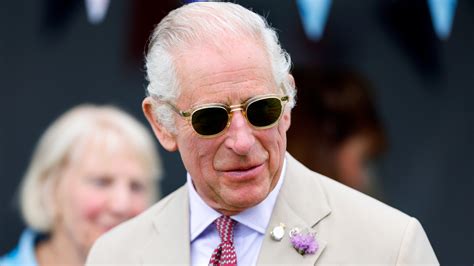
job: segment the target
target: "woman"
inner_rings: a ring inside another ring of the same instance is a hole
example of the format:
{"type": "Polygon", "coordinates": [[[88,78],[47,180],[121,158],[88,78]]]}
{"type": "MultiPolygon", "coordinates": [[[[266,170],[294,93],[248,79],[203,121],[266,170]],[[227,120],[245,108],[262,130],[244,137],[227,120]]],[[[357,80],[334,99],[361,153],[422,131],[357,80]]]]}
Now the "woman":
{"type": "Polygon", "coordinates": [[[302,72],[295,71],[295,78],[301,81],[298,94],[298,106],[293,110],[291,127],[288,136],[288,150],[298,159],[313,170],[330,177],[358,190],[376,197],[381,197],[373,171],[373,162],[387,149],[387,141],[384,128],[377,112],[375,103],[372,93],[372,87],[367,79],[357,73],[348,71],[318,71],[302,72]]]}
{"type": "Polygon", "coordinates": [[[83,265],[89,250],[96,239],[111,228],[143,211],[157,199],[157,181],[161,174],[161,165],[153,139],[145,127],[128,114],[114,107],[108,106],[80,105],[67,112],[54,122],[41,137],[32,158],[31,162],[21,185],[20,200],[22,215],[29,228],[23,233],[17,247],[0,259],[0,265],[83,265]]]}

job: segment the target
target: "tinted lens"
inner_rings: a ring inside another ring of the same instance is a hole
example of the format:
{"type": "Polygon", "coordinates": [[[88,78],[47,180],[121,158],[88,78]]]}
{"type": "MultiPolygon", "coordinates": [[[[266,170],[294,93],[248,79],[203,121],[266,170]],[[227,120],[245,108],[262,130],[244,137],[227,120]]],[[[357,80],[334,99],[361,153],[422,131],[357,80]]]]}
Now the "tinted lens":
{"type": "Polygon", "coordinates": [[[194,112],[192,116],[192,125],[194,129],[198,134],[206,136],[214,135],[220,132],[225,129],[228,121],[228,116],[227,111],[223,108],[213,107],[206,108],[200,109],[194,112]]]}
{"type": "Polygon", "coordinates": [[[282,107],[281,101],[277,98],[267,98],[265,99],[258,100],[248,105],[247,110],[247,117],[249,121],[253,126],[258,127],[265,127],[271,125],[277,121],[281,115],[282,107]]]}

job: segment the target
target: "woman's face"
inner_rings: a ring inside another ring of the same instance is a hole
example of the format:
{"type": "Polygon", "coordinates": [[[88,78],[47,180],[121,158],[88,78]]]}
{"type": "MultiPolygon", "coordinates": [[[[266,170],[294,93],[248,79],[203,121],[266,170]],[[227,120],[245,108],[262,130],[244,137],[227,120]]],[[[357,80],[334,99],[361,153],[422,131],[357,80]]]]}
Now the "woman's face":
{"type": "Polygon", "coordinates": [[[94,242],[100,235],[122,222],[140,213],[149,206],[153,191],[153,183],[147,172],[143,163],[132,149],[118,135],[111,145],[111,136],[107,134],[107,142],[105,138],[86,141],[77,151],[63,168],[55,192],[55,217],[52,234],[58,234],[70,241],[78,248],[80,253],[86,255],[94,242]]]}
{"type": "Polygon", "coordinates": [[[370,137],[362,134],[358,134],[347,139],[338,149],[336,153],[336,166],[337,176],[341,182],[360,191],[367,193],[371,190],[371,180],[373,177],[369,176],[369,172],[367,171],[368,163],[370,157],[371,139],[370,137]]]}

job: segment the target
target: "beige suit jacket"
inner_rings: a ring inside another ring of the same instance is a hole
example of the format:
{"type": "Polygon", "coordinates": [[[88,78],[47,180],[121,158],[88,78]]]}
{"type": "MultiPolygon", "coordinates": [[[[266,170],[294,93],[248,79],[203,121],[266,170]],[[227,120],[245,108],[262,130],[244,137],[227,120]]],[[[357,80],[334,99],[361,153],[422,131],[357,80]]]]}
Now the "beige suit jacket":
{"type": "MultiPolygon", "coordinates": [[[[272,215],[259,255],[257,265],[332,264],[375,264],[392,265],[415,264],[438,264],[436,257],[425,233],[417,220],[395,209],[319,174],[311,171],[287,154],[287,170],[284,183],[278,196],[272,215]],[[291,245],[288,234],[280,241],[273,240],[269,235],[273,228],[283,222],[288,230],[295,227],[316,232],[316,238],[320,247],[315,254],[302,256],[291,245]]],[[[105,234],[95,243],[88,257],[87,265],[107,264],[112,265],[151,265],[190,264],[189,204],[187,187],[183,186],[140,215],[105,234]]]]}

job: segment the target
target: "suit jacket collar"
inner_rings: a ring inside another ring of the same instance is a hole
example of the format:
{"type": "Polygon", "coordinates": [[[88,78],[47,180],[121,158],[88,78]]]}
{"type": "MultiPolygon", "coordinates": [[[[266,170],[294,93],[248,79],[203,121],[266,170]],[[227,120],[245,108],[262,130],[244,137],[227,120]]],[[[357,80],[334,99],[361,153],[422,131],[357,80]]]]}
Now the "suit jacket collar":
{"type": "Polygon", "coordinates": [[[274,264],[276,261],[280,264],[303,264],[314,265],[324,250],[327,242],[317,234],[317,226],[320,221],[329,215],[331,211],[323,189],[318,178],[308,169],[287,153],[287,160],[288,164],[285,179],[272,214],[272,216],[264,238],[257,264],[274,264]],[[320,247],[315,254],[302,256],[292,247],[288,233],[291,229],[297,227],[303,231],[308,231],[316,232],[316,239],[320,247]],[[284,237],[281,241],[276,241],[271,238],[270,234],[274,227],[280,224],[281,223],[286,225],[286,233],[284,237]]]}
{"type": "Polygon", "coordinates": [[[158,263],[165,265],[177,264],[190,265],[190,244],[189,221],[189,203],[187,187],[183,186],[169,196],[172,196],[166,203],[161,210],[157,211],[152,218],[154,233],[144,248],[142,255],[142,265],[158,263]]]}

